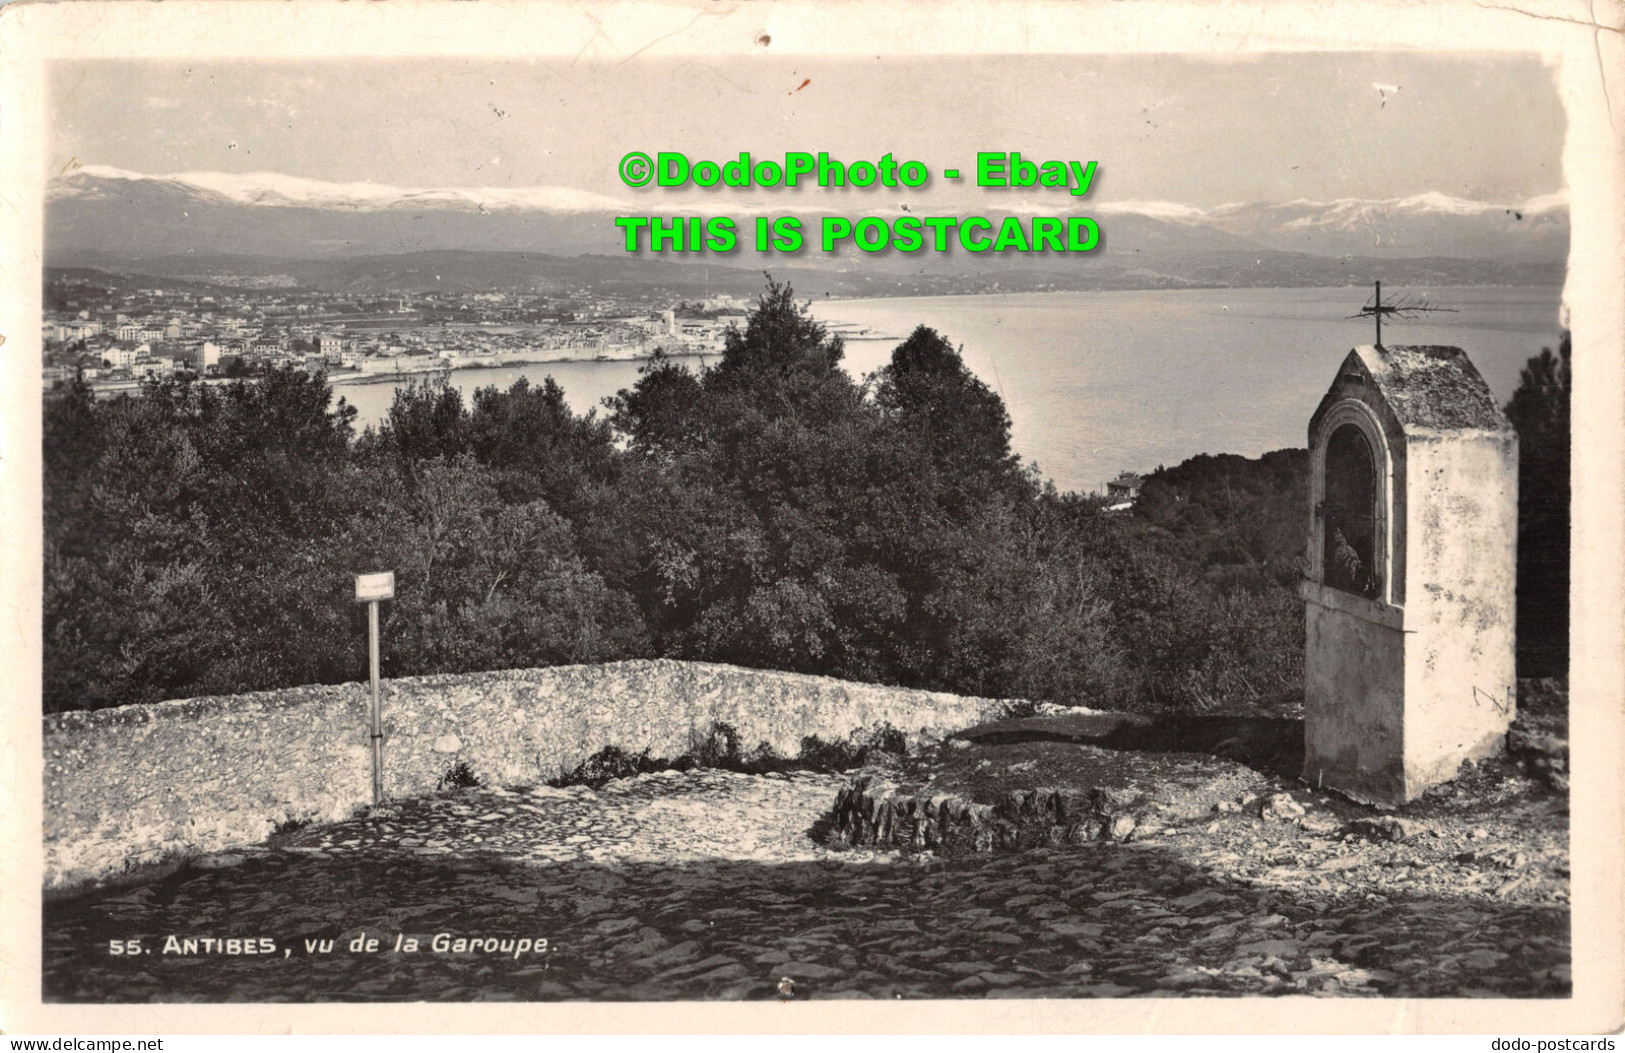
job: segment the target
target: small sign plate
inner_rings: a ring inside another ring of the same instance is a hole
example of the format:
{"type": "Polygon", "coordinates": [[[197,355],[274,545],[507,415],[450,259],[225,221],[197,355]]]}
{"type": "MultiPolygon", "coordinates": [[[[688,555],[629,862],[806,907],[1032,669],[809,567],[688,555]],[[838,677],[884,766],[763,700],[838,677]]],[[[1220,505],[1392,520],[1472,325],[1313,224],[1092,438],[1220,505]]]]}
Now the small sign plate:
{"type": "Polygon", "coordinates": [[[355,598],[357,602],[365,602],[394,599],[394,571],[377,572],[378,573],[356,574],[355,579],[355,598]]]}

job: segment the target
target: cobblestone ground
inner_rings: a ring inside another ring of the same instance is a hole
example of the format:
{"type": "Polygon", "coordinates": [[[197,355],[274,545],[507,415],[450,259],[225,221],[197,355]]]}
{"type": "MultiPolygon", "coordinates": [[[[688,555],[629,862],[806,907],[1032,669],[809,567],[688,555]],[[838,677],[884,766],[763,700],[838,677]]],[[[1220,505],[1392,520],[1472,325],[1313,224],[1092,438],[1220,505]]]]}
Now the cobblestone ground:
{"type": "MultiPolygon", "coordinates": [[[[1324,869],[1292,881],[1273,871],[1257,879],[1178,844],[1179,830],[1142,842],[1096,844],[954,861],[825,849],[810,836],[843,781],[835,775],[750,776],[706,771],[642,776],[591,789],[475,790],[383,808],[357,821],[298,832],[261,848],[207,858],[180,870],[46,904],[44,991],[54,1001],[602,1000],[800,998],[1112,997],[1145,995],[1562,996],[1569,992],[1569,918],[1566,904],[1519,902],[1480,892],[1440,893],[1436,884],[1329,882],[1324,869]]],[[[1256,816],[1224,815],[1241,839],[1263,822],[1256,816]]]]}

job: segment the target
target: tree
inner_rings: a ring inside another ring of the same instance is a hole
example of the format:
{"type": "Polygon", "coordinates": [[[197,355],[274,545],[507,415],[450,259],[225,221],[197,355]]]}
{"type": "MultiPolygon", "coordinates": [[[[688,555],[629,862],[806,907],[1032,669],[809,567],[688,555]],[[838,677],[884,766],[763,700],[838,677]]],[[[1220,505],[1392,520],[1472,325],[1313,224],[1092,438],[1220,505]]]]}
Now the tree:
{"type": "Polygon", "coordinates": [[[97,482],[94,469],[102,454],[103,442],[101,415],[96,412],[94,393],[81,376],[55,389],[45,398],[43,412],[43,436],[44,514],[46,537],[62,538],[72,531],[76,521],[82,517],[91,490],[97,482]]]}
{"type": "Polygon", "coordinates": [[[1519,676],[1563,676],[1568,669],[1571,498],[1570,487],[1571,447],[1570,403],[1572,388],[1571,337],[1564,332],[1556,355],[1546,347],[1521,372],[1520,384],[1505,409],[1519,436],[1519,525],[1517,583],[1517,661],[1519,676]]]}
{"type": "Polygon", "coordinates": [[[700,437],[700,416],[695,410],[705,391],[701,379],[684,365],[672,361],[658,351],[640,371],[640,380],[631,388],[622,390],[605,401],[610,411],[609,425],[626,437],[633,449],[646,454],[673,454],[694,444],[700,437]]]}
{"type": "Polygon", "coordinates": [[[889,364],[880,373],[875,400],[886,420],[909,436],[920,447],[953,499],[970,504],[986,496],[985,489],[1020,481],[1017,460],[1010,450],[1010,419],[1001,399],[967,368],[952,344],[932,329],[920,325],[894,350],[889,364]]]}
{"type": "Polygon", "coordinates": [[[538,388],[521,376],[506,392],[490,386],[476,391],[466,427],[468,447],[479,463],[493,471],[499,491],[507,502],[523,503],[541,499],[568,515],[578,506],[585,486],[612,481],[619,465],[610,424],[597,419],[592,411],[579,419],[571,412],[561,387],[549,376],[538,388]]]}
{"type": "Polygon", "coordinates": [[[832,377],[845,353],[842,338],[830,336],[824,326],[813,319],[805,304],[798,304],[789,283],[777,283],[769,276],[766,290],[759,298],[756,311],[751,314],[744,330],[730,329],[726,337],[723,359],[707,376],[708,384],[719,391],[742,387],[771,390],[775,384],[798,373],[814,379],[832,377]]]}
{"type": "Polygon", "coordinates": [[[443,376],[433,380],[414,381],[396,389],[390,409],[378,432],[378,441],[381,447],[393,452],[409,479],[414,478],[417,463],[438,457],[453,458],[467,451],[469,419],[461,394],[443,376]]]}
{"type": "MultiPolygon", "coordinates": [[[[394,568],[398,595],[385,609],[384,663],[388,676],[664,655],[981,694],[1099,705],[1187,707],[1266,700],[1301,676],[1303,621],[1284,570],[1303,546],[1303,451],[1247,459],[1203,456],[1152,476],[1133,516],[1105,514],[1095,500],[1058,493],[1011,452],[1009,414],[944,336],[922,326],[900,344],[873,383],[856,383],[840,365],[844,348],[784,286],[771,281],[744,329],[730,333],[721,364],[695,371],[659,357],[609,402],[609,418],[575,414],[553,381],[479,390],[470,405],[444,382],[401,388],[382,427],[353,438],[353,412],[320,377],[287,370],[217,388],[175,377],[146,384],[138,395],[96,402],[82,383],[65,385],[46,401],[46,706],[57,709],[353,679],[364,674],[361,611],[349,598],[353,571],[394,568]]],[[[1523,396],[1531,422],[1549,419],[1552,401],[1523,396]]]]}
{"type": "Polygon", "coordinates": [[[254,384],[236,383],[218,389],[175,377],[147,383],[139,394],[94,403],[70,388],[46,413],[45,703],[48,709],[108,706],[193,694],[312,682],[335,673],[328,599],[337,583],[322,583],[329,541],[345,517],[346,488],[335,484],[345,470],[353,411],[341,402],[335,407],[325,380],[282,369],[254,384]]]}
{"type": "Polygon", "coordinates": [[[569,523],[540,501],[505,503],[498,494],[493,475],[467,455],[454,459],[436,458],[418,465],[416,485],[395,525],[390,565],[399,568],[397,594],[385,624],[389,663],[396,675],[605,661],[645,654],[642,622],[628,597],[611,589],[580,560],[569,523]]]}

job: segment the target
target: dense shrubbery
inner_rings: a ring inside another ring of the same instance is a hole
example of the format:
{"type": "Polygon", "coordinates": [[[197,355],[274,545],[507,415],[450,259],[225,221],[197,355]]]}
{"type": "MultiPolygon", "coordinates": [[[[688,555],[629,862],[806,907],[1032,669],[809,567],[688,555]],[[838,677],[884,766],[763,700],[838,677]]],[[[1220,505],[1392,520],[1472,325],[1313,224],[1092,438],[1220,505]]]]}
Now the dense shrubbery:
{"type": "MultiPolygon", "coordinates": [[[[382,433],[351,442],[353,409],[333,402],[325,381],[281,370],[258,382],[211,388],[181,379],[150,384],[140,395],[97,402],[81,387],[50,398],[46,412],[45,704],[48,711],[365,677],[364,620],[352,597],[354,571],[394,568],[398,599],[384,606],[384,666],[390,676],[597,661],[647,654],[649,642],[634,604],[584,564],[570,525],[541,494],[545,486],[567,495],[574,480],[543,471],[516,481],[522,469],[489,466],[459,444],[464,435],[429,431],[449,419],[467,426],[474,452],[510,438],[522,447],[512,465],[544,444],[571,440],[536,426],[515,404],[536,403],[539,416],[563,400],[555,390],[514,388],[494,412],[484,403],[471,416],[453,395],[419,390],[403,393],[382,433]],[[456,411],[428,423],[414,415],[431,398],[456,411]]],[[[606,457],[614,449],[599,425],[606,457]]]]}
{"type": "Polygon", "coordinates": [[[1302,616],[1294,593],[1305,518],[1304,453],[1284,450],[1259,460],[1204,456],[1150,476],[1133,514],[1107,513],[1095,499],[1054,492],[1011,454],[1006,409],[937,332],[916,329],[877,376],[860,385],[841,370],[842,345],[772,283],[744,331],[731,334],[720,365],[699,371],[658,359],[599,416],[574,416],[554,383],[479,391],[470,404],[446,388],[405,388],[379,430],[353,436],[352,413],[320,379],[286,372],[214,389],[174,379],[101,403],[74,387],[50,397],[46,414],[46,708],[55,710],[364,677],[364,617],[350,599],[353,571],[395,569],[398,598],[384,606],[384,673],[391,676],[655,656],[700,659],[969,693],[1102,706],[1193,708],[1277,701],[1301,682],[1302,616]]]}

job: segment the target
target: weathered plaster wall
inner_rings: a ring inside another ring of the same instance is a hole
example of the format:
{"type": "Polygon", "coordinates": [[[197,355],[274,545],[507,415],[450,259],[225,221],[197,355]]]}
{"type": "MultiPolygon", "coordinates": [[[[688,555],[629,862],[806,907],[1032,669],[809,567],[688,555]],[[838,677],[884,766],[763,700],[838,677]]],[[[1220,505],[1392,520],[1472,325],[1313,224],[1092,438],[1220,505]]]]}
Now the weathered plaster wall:
{"type": "Polygon", "coordinates": [[[1392,803],[1404,799],[1403,633],[1398,627],[1399,612],[1359,596],[1305,583],[1307,645],[1305,673],[1305,765],[1303,775],[1310,785],[1332,787],[1355,798],[1375,803],[1392,803]]]}
{"type": "Polygon", "coordinates": [[[1517,447],[1513,434],[1457,433],[1439,441],[1419,434],[1410,438],[1413,522],[1405,613],[1407,698],[1405,757],[1409,795],[1454,776],[1461,763],[1497,752],[1515,715],[1515,601],[1517,517],[1517,447]]]}
{"type": "MultiPolygon", "coordinates": [[[[48,887],[83,880],[176,851],[209,851],[258,842],[286,819],[338,819],[371,800],[366,684],[298,688],[45,717],[45,880],[48,887]]],[[[689,750],[692,737],[719,721],[736,726],[748,748],[765,741],[782,754],[796,754],[804,734],[836,739],[885,720],[912,735],[942,735],[1003,714],[1005,702],[717,665],[655,660],[385,681],[383,688],[386,788],[391,797],[426,793],[460,759],[487,783],[535,784],[568,770],[608,744],[671,758],[689,750]]]]}

